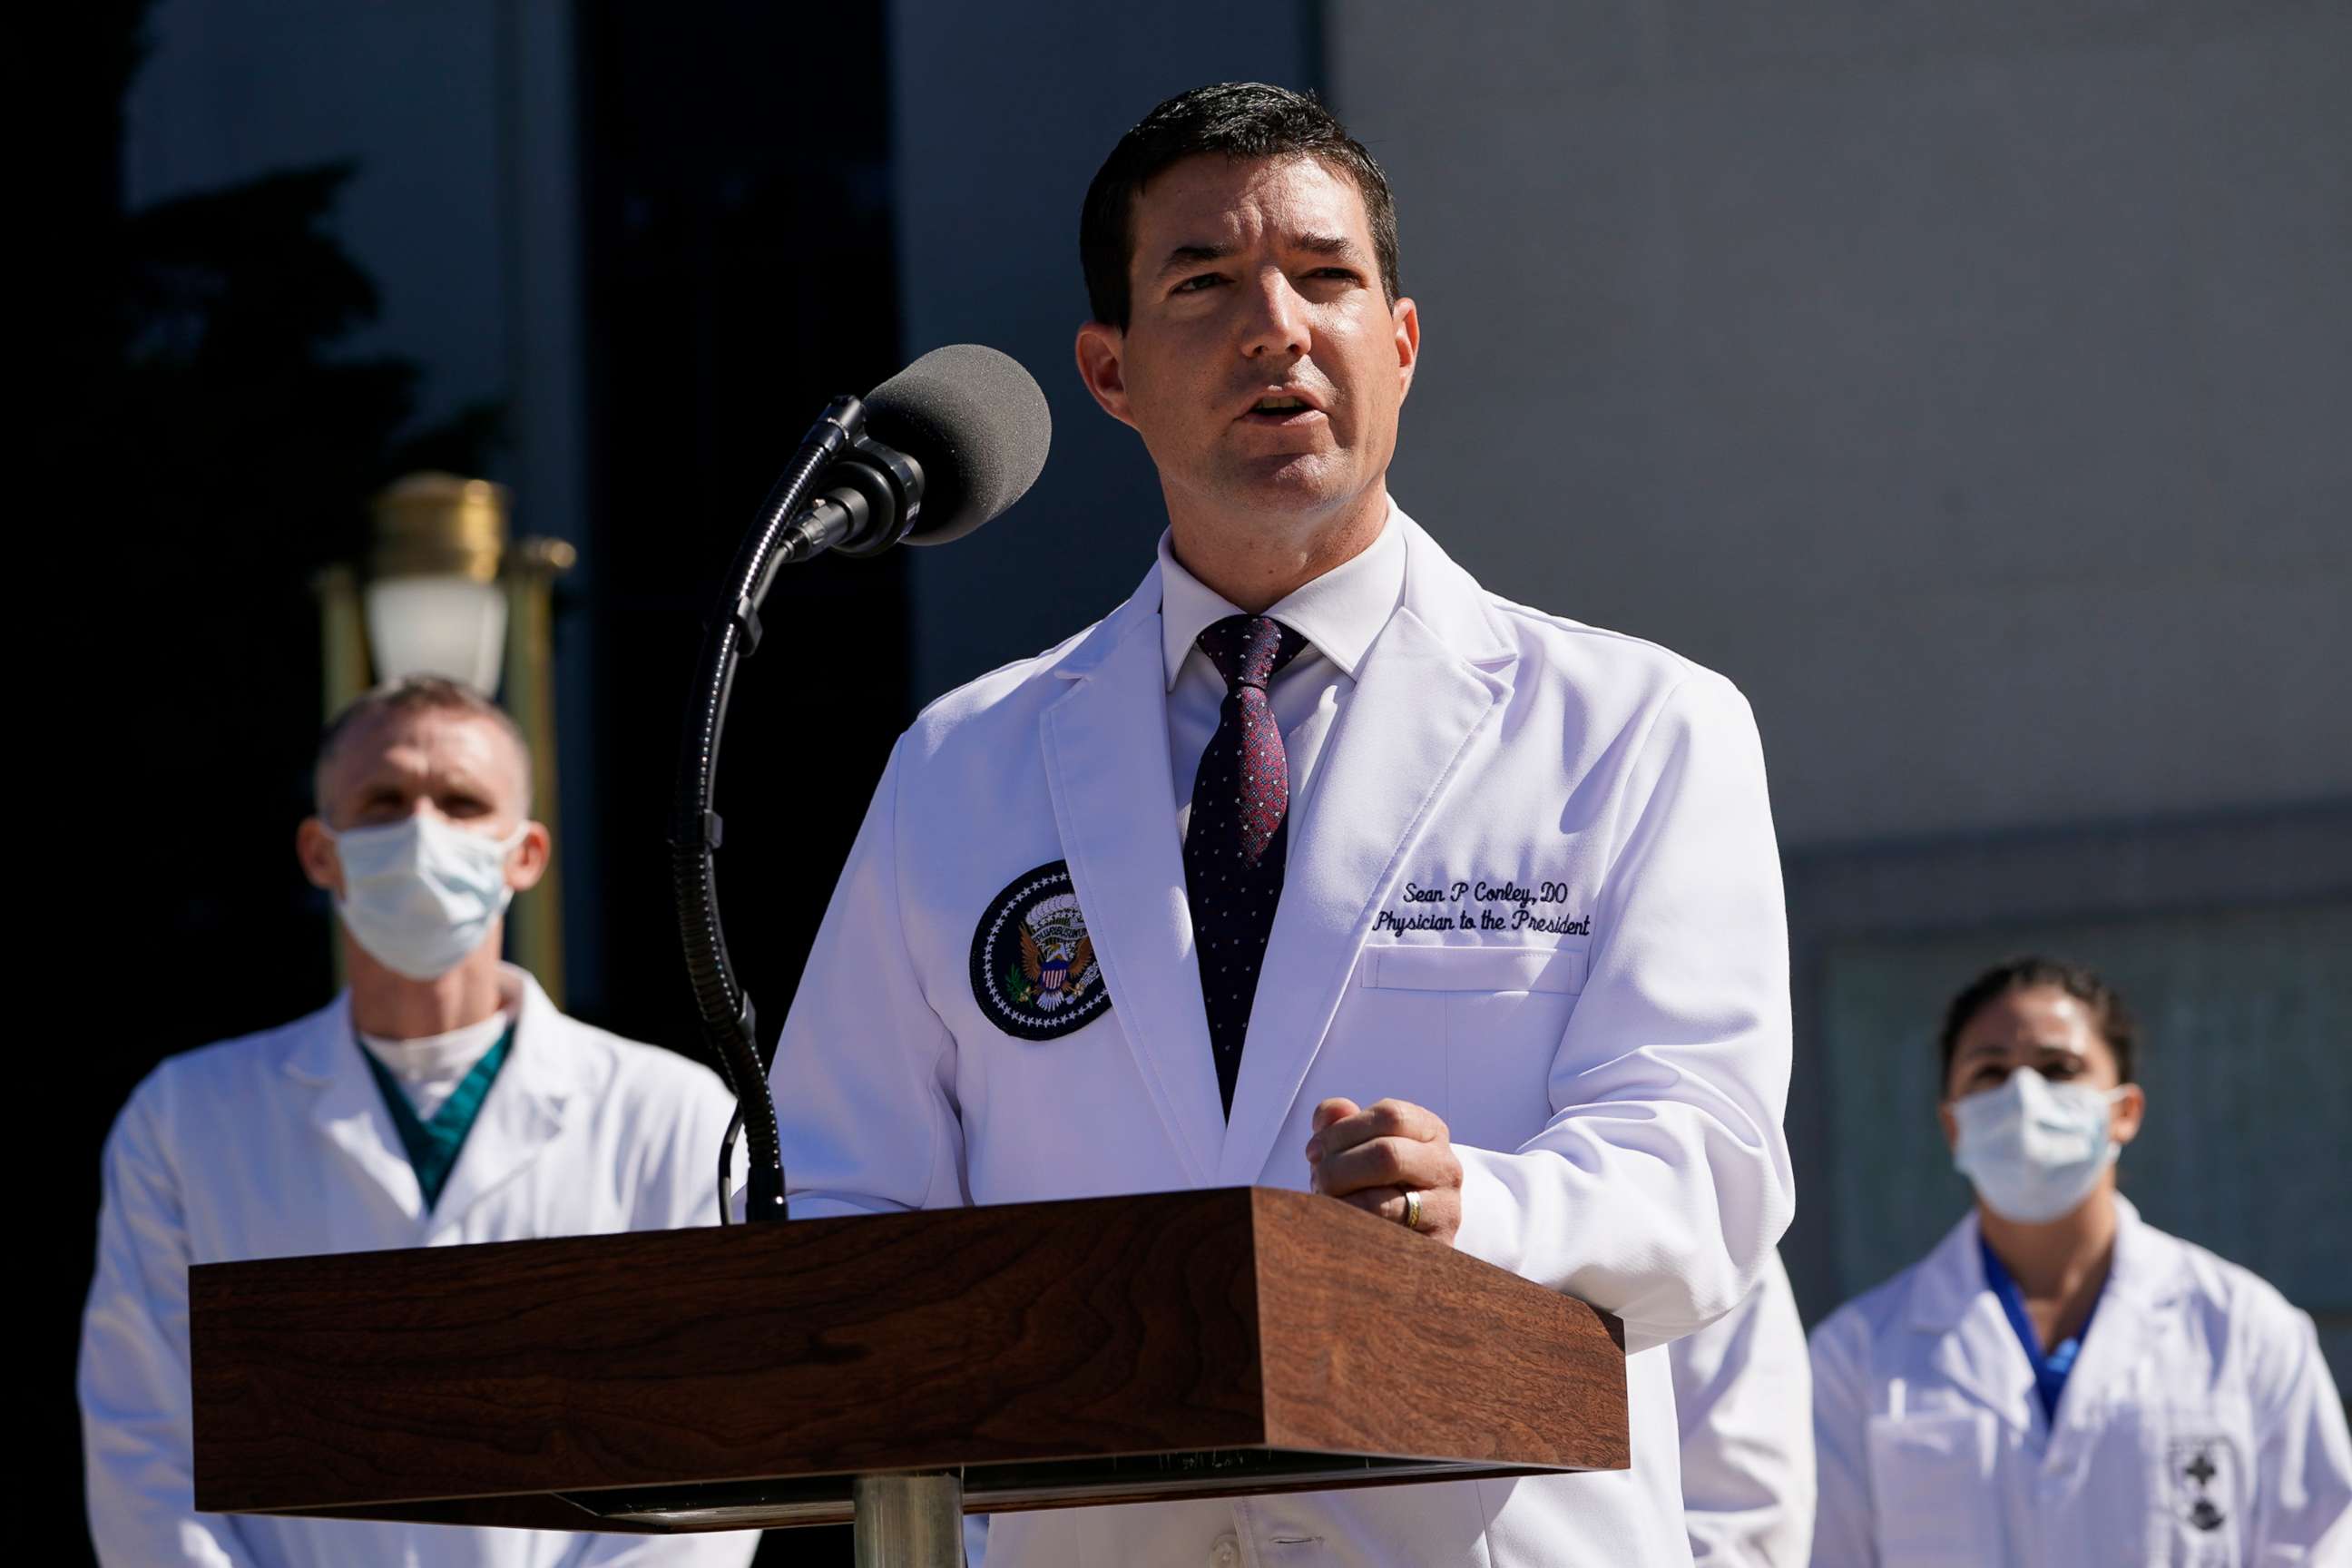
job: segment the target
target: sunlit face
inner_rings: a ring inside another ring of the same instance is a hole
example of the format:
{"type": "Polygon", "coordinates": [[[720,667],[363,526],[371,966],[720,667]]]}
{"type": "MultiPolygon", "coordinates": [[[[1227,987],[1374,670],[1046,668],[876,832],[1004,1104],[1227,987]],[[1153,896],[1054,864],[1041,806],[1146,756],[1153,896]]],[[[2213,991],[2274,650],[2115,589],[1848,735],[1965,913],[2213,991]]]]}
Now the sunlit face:
{"type": "MultiPolygon", "coordinates": [[[[526,763],[510,733],[491,719],[457,710],[423,708],[392,710],[345,733],[321,768],[318,781],[320,815],[304,823],[297,850],[312,882],[342,896],[341,870],[330,833],[396,823],[422,812],[437,815],[457,827],[502,839],[525,822],[529,807],[526,763]]],[[[520,890],[535,883],[544,867],[548,845],[545,830],[535,826],[509,858],[509,883],[520,890]]]]}
{"type": "Polygon", "coordinates": [[[1419,321],[1412,300],[1387,301],[1360,193],[1351,179],[1308,157],[1240,161],[1205,154],[1181,161],[1155,175],[1134,200],[1129,321],[1124,330],[1093,322],[1079,333],[1079,366],[1102,406],[1139,432],[1159,469],[1173,516],[1190,510],[1262,517],[1275,530],[1334,515],[1383,484],[1417,352],[1419,321]]]}
{"type": "MultiPolygon", "coordinates": [[[[2009,991],[1989,1002],[1965,1024],[1957,1037],[1945,1084],[1942,1117],[1948,1141],[1956,1141],[1956,1128],[1948,1108],[1953,1101],[1999,1089],[2017,1068],[2031,1067],[2052,1084],[2080,1083],[2108,1090],[2121,1086],[2119,1066],[2111,1047],[2099,1031],[2091,1007],[2058,985],[2041,985],[2009,991]]],[[[2135,1085],[2116,1100],[2110,1111],[2110,1135],[2126,1143],[2136,1134],[2144,1109],[2144,1096],[2135,1085]]]]}

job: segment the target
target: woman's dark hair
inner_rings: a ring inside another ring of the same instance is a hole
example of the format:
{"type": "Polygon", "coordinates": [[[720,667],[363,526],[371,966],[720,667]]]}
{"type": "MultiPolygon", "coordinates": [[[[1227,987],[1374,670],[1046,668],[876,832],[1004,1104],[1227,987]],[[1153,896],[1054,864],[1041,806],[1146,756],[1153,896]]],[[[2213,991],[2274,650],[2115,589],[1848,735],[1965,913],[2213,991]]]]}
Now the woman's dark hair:
{"type": "Polygon", "coordinates": [[[1352,180],[1361,195],[1386,300],[1392,305],[1401,293],[1394,205],[1386,177],[1370,154],[1314,96],[1263,83],[1221,83],[1197,88],[1163,101],[1121,138],[1095,176],[1081,208],[1080,257],[1094,320],[1125,330],[1129,323],[1134,199],[1153,176],[1180,161],[1203,153],[1234,159],[1311,157],[1352,180]]]}
{"type": "Polygon", "coordinates": [[[2137,1026],[2119,994],[2100,976],[2085,967],[2032,955],[2014,958],[1985,971],[1956,995],[1947,1009],[1939,1043],[1944,1081],[1948,1084],[1958,1037],[1984,1008],[1998,998],[2014,992],[2047,986],[2057,987],[2083,1003],[2091,1010],[2094,1025],[2116,1060],[2119,1083],[2135,1083],[2137,1026]]]}

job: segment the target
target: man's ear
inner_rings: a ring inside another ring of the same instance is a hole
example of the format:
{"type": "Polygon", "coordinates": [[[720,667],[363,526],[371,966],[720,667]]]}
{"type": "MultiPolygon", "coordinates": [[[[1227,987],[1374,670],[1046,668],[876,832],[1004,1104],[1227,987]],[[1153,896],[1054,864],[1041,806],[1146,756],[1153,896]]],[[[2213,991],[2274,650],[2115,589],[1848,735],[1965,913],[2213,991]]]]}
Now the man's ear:
{"type": "Polygon", "coordinates": [[[1416,303],[1409,296],[1399,299],[1391,308],[1392,328],[1399,359],[1401,382],[1400,401],[1408,395],[1417,363],[1420,333],[1416,303]]]}
{"type": "Polygon", "coordinates": [[[1120,329],[1091,321],[1078,329],[1074,352],[1080,377],[1097,402],[1109,416],[1134,429],[1136,424],[1130,414],[1124,374],[1124,333],[1120,329]]]}
{"type": "Polygon", "coordinates": [[[524,823],[524,837],[509,857],[505,868],[507,884],[517,892],[529,890],[543,878],[551,858],[551,837],[548,829],[536,820],[524,823]]]}
{"type": "Polygon", "coordinates": [[[304,819],[298,828],[296,847],[298,859],[307,879],[315,886],[329,891],[339,899],[343,896],[341,863],[331,833],[321,819],[314,816],[304,819]]]}

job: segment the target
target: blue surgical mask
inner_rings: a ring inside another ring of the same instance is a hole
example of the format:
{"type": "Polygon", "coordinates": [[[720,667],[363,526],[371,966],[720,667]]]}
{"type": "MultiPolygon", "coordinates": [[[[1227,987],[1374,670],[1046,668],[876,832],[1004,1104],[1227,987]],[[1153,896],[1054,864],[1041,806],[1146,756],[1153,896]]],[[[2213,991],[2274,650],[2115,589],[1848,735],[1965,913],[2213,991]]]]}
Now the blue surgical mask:
{"type": "Polygon", "coordinates": [[[2109,1132],[2112,1101],[2122,1092],[2072,1083],[2052,1084],[2032,1068],[2020,1068],[1999,1087],[1967,1096],[1950,1107],[1958,1131],[1954,1163],[1993,1212],[2017,1223],[2042,1225],[2063,1216],[2085,1199],[2121,1150],[2109,1132]]]}
{"type": "Polygon", "coordinates": [[[344,926],[360,946],[386,967],[413,980],[428,981],[446,973],[478,948],[509,905],[512,891],[505,879],[505,858],[527,836],[528,823],[502,839],[466,830],[437,816],[420,812],[397,823],[331,833],[342,871],[343,891],[336,908],[344,926]]]}

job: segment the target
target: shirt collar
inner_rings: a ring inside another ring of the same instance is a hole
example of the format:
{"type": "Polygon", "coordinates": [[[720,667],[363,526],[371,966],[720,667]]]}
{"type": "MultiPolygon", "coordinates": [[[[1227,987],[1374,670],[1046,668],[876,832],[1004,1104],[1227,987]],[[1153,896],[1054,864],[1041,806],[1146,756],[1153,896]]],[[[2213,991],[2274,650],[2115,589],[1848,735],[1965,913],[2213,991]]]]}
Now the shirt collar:
{"type": "MultiPolygon", "coordinates": [[[[1356,556],[1297,588],[1265,613],[1300,634],[1350,679],[1402,599],[1405,572],[1405,541],[1392,503],[1377,540],[1356,556]]],[[[1158,545],[1160,581],[1164,679],[1171,690],[1200,633],[1219,619],[1243,613],[1186,570],[1173,556],[1170,532],[1164,530],[1158,545]]]]}

